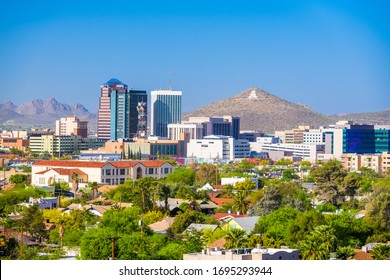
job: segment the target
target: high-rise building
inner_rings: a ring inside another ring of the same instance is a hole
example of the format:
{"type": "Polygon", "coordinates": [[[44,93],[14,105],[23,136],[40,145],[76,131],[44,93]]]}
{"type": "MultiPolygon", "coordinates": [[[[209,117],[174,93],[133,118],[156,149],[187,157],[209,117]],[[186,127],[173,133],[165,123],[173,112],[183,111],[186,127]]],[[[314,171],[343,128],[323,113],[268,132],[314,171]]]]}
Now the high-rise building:
{"type": "Polygon", "coordinates": [[[151,134],[162,137],[168,137],[168,124],[181,122],[181,101],[182,91],[162,90],[151,91],[151,134]]]}
{"type": "Polygon", "coordinates": [[[100,87],[101,89],[101,95],[99,101],[98,119],[97,130],[97,135],[98,139],[109,140],[111,133],[111,92],[119,93],[123,93],[127,92],[127,86],[117,79],[112,78],[100,87]]]}
{"type": "Polygon", "coordinates": [[[70,116],[56,121],[56,124],[55,135],[61,136],[72,135],[78,135],[84,138],[88,138],[88,121],[84,121],[80,120],[75,116],[70,116]]]}
{"type": "MultiPolygon", "coordinates": [[[[146,91],[140,90],[128,90],[127,85],[116,79],[112,79],[101,86],[101,93],[98,116],[98,138],[106,140],[115,140],[121,138],[133,138],[137,136],[139,116],[139,113],[137,108],[140,102],[142,103],[146,112],[147,95],[146,91]]],[[[143,114],[142,120],[146,121],[146,114],[143,114]]]]}

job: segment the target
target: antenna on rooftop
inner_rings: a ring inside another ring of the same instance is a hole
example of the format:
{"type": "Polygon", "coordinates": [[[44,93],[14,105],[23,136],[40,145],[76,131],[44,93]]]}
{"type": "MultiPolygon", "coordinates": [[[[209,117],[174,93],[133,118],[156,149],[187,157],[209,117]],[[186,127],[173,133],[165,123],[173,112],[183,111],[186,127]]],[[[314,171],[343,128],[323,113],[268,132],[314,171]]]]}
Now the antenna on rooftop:
{"type": "Polygon", "coordinates": [[[172,71],[170,66],[168,71],[169,79],[169,90],[172,90],[172,71]]]}

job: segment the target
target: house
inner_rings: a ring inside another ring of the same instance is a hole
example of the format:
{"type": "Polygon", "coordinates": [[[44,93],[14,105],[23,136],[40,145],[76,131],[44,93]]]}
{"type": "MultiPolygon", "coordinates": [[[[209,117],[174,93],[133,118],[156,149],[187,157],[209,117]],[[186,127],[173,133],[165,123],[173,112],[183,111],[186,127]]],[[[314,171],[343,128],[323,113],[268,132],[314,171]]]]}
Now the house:
{"type": "Polygon", "coordinates": [[[217,213],[213,215],[219,222],[224,223],[225,223],[229,221],[234,218],[246,217],[246,215],[239,214],[223,213],[217,213]]]}
{"type": "Polygon", "coordinates": [[[94,215],[100,217],[104,214],[104,212],[110,209],[112,207],[109,205],[91,205],[93,204],[85,205],[77,204],[73,203],[75,204],[70,204],[69,206],[64,209],[63,208],[63,213],[67,214],[71,212],[69,211],[76,210],[86,210],[90,212],[94,215]]]}
{"type": "Polygon", "coordinates": [[[21,205],[28,207],[34,205],[38,205],[39,209],[43,210],[46,209],[50,209],[57,208],[58,204],[58,198],[56,197],[36,198],[30,197],[28,202],[22,202],[21,205]]]}
{"type": "Polygon", "coordinates": [[[47,186],[57,182],[67,182],[72,188],[76,177],[79,188],[83,188],[90,182],[97,182],[98,184],[115,185],[123,184],[128,179],[138,179],[144,177],[152,177],[157,179],[165,177],[173,171],[173,167],[169,162],[157,160],[123,161],[93,161],[71,160],[39,160],[32,164],[32,177],[31,184],[37,186],[47,186]]]}
{"type": "MultiPolygon", "coordinates": [[[[218,206],[214,203],[210,201],[200,200],[196,200],[196,202],[200,207],[201,211],[206,214],[210,214],[213,213],[216,208],[218,208],[218,206]]],[[[169,208],[172,209],[179,208],[180,205],[184,203],[190,204],[191,202],[190,200],[184,199],[173,198],[169,198],[168,200],[169,208]]],[[[160,201],[156,204],[160,207],[164,207],[164,202],[162,201],[160,201]]]]}
{"type": "Polygon", "coordinates": [[[235,228],[239,229],[244,230],[249,234],[252,232],[260,216],[252,216],[250,217],[242,217],[234,218],[228,221],[222,228],[225,230],[235,229],[235,228]]]}
{"type": "Polygon", "coordinates": [[[151,229],[155,232],[161,234],[165,234],[168,229],[169,228],[171,227],[174,221],[174,217],[167,217],[163,219],[162,220],[149,225],[150,230],[151,229]]]}
{"type": "Polygon", "coordinates": [[[203,224],[191,223],[187,228],[185,231],[186,232],[190,232],[194,230],[201,231],[208,229],[212,229],[211,230],[213,233],[219,227],[218,225],[210,224],[203,224]]]}
{"type": "Polygon", "coordinates": [[[37,242],[32,238],[19,231],[3,226],[1,227],[0,228],[0,236],[4,236],[4,238],[8,240],[12,238],[16,240],[19,244],[21,240],[26,246],[31,247],[32,247],[40,245],[41,244],[37,242]]]}

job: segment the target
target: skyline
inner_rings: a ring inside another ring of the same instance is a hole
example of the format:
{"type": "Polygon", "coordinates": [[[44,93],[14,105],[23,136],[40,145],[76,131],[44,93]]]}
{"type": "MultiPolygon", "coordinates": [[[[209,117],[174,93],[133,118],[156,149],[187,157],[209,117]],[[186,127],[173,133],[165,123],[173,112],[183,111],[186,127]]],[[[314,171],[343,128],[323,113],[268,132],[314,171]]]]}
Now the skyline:
{"type": "Polygon", "coordinates": [[[168,89],[172,78],[172,89],[183,91],[183,112],[188,112],[213,102],[233,96],[251,87],[258,87],[279,97],[295,103],[302,103],[323,114],[329,114],[379,111],[390,108],[388,89],[390,84],[390,21],[386,14],[390,4],[374,1],[367,5],[362,1],[318,1],[314,4],[309,1],[282,1],[283,5],[250,1],[238,4],[233,1],[214,2],[194,1],[183,3],[179,1],[132,3],[125,1],[111,1],[109,6],[102,1],[89,1],[65,3],[55,3],[51,1],[25,2],[10,2],[3,3],[5,13],[0,19],[0,61],[1,81],[0,102],[11,101],[17,106],[34,99],[56,98],[60,102],[68,104],[81,103],[91,112],[97,112],[101,85],[111,78],[117,78],[133,89],[146,90],[149,95],[152,90],[168,89]]]}

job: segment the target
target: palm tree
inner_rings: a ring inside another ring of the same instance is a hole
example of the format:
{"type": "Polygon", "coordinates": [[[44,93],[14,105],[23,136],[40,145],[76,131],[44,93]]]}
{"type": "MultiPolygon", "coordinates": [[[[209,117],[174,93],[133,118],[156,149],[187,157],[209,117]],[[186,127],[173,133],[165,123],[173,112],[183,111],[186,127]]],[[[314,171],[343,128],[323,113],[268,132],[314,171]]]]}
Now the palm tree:
{"type": "Polygon", "coordinates": [[[99,185],[98,184],[97,182],[92,182],[94,183],[88,183],[88,187],[92,189],[93,193],[93,198],[97,198],[99,185]]]}
{"type": "Polygon", "coordinates": [[[73,172],[71,176],[72,180],[72,188],[75,194],[75,198],[78,190],[78,174],[75,172],[73,172]]]}
{"type": "Polygon", "coordinates": [[[242,214],[246,214],[247,210],[248,210],[248,206],[250,202],[246,199],[246,192],[244,191],[238,191],[234,196],[234,201],[233,208],[237,213],[237,211],[241,213],[242,214]]]}
{"type": "Polygon", "coordinates": [[[376,260],[389,260],[390,258],[390,246],[386,244],[379,244],[372,248],[370,252],[373,259],[376,260]]]}
{"type": "Polygon", "coordinates": [[[337,248],[336,254],[336,258],[339,260],[348,260],[352,259],[355,255],[356,254],[352,247],[348,246],[349,247],[341,247],[337,248]]]}
{"type": "Polygon", "coordinates": [[[225,241],[226,239],[225,248],[228,249],[239,248],[244,246],[246,242],[246,231],[241,229],[235,228],[233,228],[226,232],[225,241]]]}
{"type": "Polygon", "coordinates": [[[165,183],[160,183],[160,187],[159,194],[164,200],[164,212],[167,213],[169,212],[169,209],[168,200],[171,190],[168,185],[164,184],[165,183]]]}
{"type": "Polygon", "coordinates": [[[329,226],[325,225],[318,226],[312,231],[307,239],[299,242],[299,247],[302,258],[308,260],[326,260],[330,258],[330,253],[334,250],[336,243],[336,238],[334,230],[329,226]]]}

